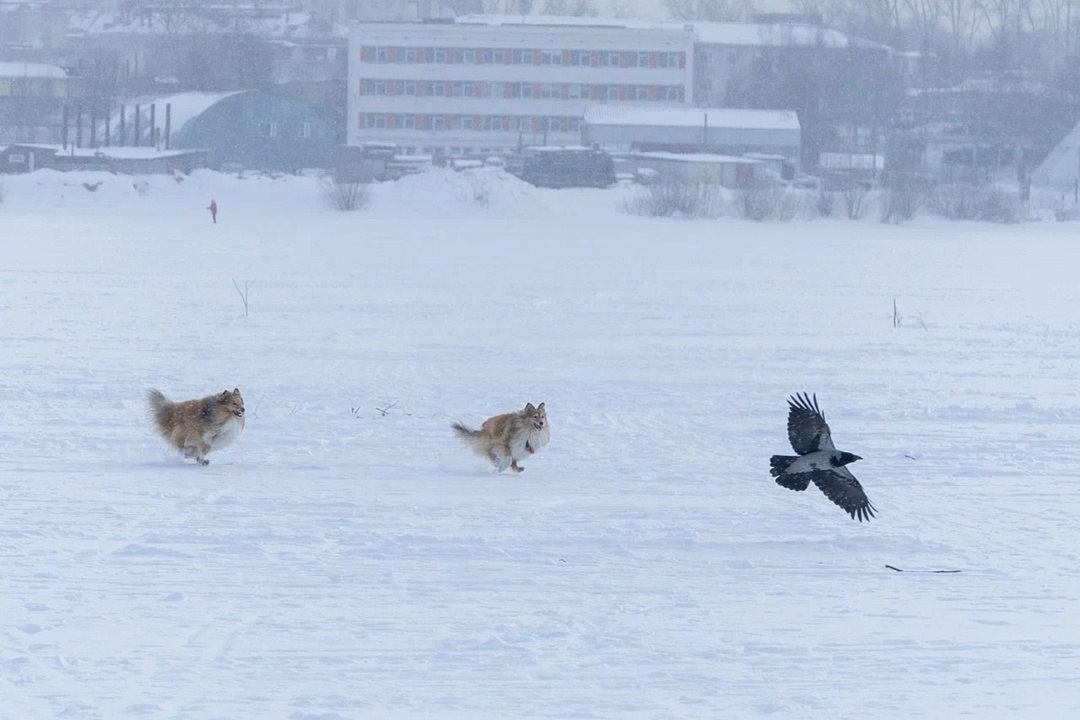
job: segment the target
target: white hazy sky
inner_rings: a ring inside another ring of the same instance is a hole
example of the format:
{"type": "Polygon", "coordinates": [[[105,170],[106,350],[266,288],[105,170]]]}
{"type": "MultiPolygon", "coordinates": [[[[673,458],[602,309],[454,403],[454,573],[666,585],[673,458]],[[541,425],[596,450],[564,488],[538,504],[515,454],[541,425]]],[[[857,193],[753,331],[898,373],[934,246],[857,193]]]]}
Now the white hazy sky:
{"type": "MultiPolygon", "coordinates": [[[[614,8],[622,8],[628,11],[630,16],[666,19],[668,15],[665,0],[593,0],[593,5],[601,16],[611,16],[614,8]]],[[[761,12],[776,11],[790,10],[786,0],[754,0],[754,9],[761,12]]]]}

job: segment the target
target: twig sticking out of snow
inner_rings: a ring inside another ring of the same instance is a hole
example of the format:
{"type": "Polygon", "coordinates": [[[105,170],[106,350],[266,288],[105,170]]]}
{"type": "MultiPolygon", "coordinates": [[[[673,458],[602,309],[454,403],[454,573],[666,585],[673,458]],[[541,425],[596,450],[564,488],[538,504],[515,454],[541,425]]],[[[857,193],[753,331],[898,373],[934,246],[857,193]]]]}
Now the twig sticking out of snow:
{"type": "Polygon", "coordinates": [[[886,563],[885,568],[893,570],[897,572],[920,573],[943,574],[953,574],[963,572],[958,569],[915,569],[915,570],[899,568],[886,563]]]}

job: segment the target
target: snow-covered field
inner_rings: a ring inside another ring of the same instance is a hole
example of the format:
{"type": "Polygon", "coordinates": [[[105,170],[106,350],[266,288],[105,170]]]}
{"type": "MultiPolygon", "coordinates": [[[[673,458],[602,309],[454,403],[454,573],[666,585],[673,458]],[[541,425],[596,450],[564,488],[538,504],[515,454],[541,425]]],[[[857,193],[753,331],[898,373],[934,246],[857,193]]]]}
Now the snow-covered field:
{"type": "Polygon", "coordinates": [[[540,191],[490,173],[478,179],[435,173],[376,188],[371,209],[348,215],[323,208],[314,180],[195,176],[184,181],[41,173],[5,179],[0,231],[0,717],[253,719],[438,718],[1065,718],[1080,712],[1080,470],[1080,244],[1076,224],[984,225],[921,221],[898,227],[843,221],[764,224],[641,219],[620,212],[625,191],[540,191]],[[855,523],[817,491],[790,493],[769,478],[768,456],[787,452],[786,397],[803,390],[816,393],[839,446],[866,458],[852,467],[880,514],[870,523],[855,523]],[[143,394],[151,385],[180,400],[239,386],[247,401],[247,431],[203,468],[177,457],[150,431],[143,394]],[[451,436],[450,422],[474,423],[527,402],[547,402],[553,441],[516,476],[495,473],[451,436]],[[957,569],[955,574],[893,573],[885,564],[914,570],[957,569]],[[212,196],[222,209],[216,226],[205,210],[212,196]]]}

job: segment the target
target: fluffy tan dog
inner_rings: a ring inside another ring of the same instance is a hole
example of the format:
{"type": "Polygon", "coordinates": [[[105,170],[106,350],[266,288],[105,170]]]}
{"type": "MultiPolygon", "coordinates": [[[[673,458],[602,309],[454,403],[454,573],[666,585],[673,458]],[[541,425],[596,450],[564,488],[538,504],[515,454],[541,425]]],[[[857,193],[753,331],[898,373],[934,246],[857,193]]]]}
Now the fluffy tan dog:
{"type": "Polygon", "coordinates": [[[235,389],[214,395],[176,403],[169,401],[159,390],[151,389],[147,396],[157,430],[164,439],[187,458],[192,458],[202,465],[207,465],[209,461],[206,456],[212,451],[220,449],[232,443],[240,436],[245,424],[245,411],[243,399],[239,390],[235,389]]]}
{"type": "Polygon", "coordinates": [[[491,460],[500,473],[508,467],[519,473],[525,470],[517,464],[549,443],[550,431],[544,403],[534,406],[529,402],[523,410],[494,416],[485,420],[479,430],[473,430],[458,422],[451,425],[459,437],[472,447],[475,452],[491,460]]]}

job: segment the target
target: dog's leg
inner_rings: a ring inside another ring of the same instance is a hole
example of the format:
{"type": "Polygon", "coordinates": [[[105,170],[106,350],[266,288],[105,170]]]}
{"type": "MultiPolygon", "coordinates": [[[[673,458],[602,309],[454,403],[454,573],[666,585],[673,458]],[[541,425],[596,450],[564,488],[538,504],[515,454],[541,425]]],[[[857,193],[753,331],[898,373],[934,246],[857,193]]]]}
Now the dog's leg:
{"type": "Polygon", "coordinates": [[[524,468],[518,465],[516,460],[513,460],[510,465],[514,472],[519,473],[523,472],[524,468]]]}

